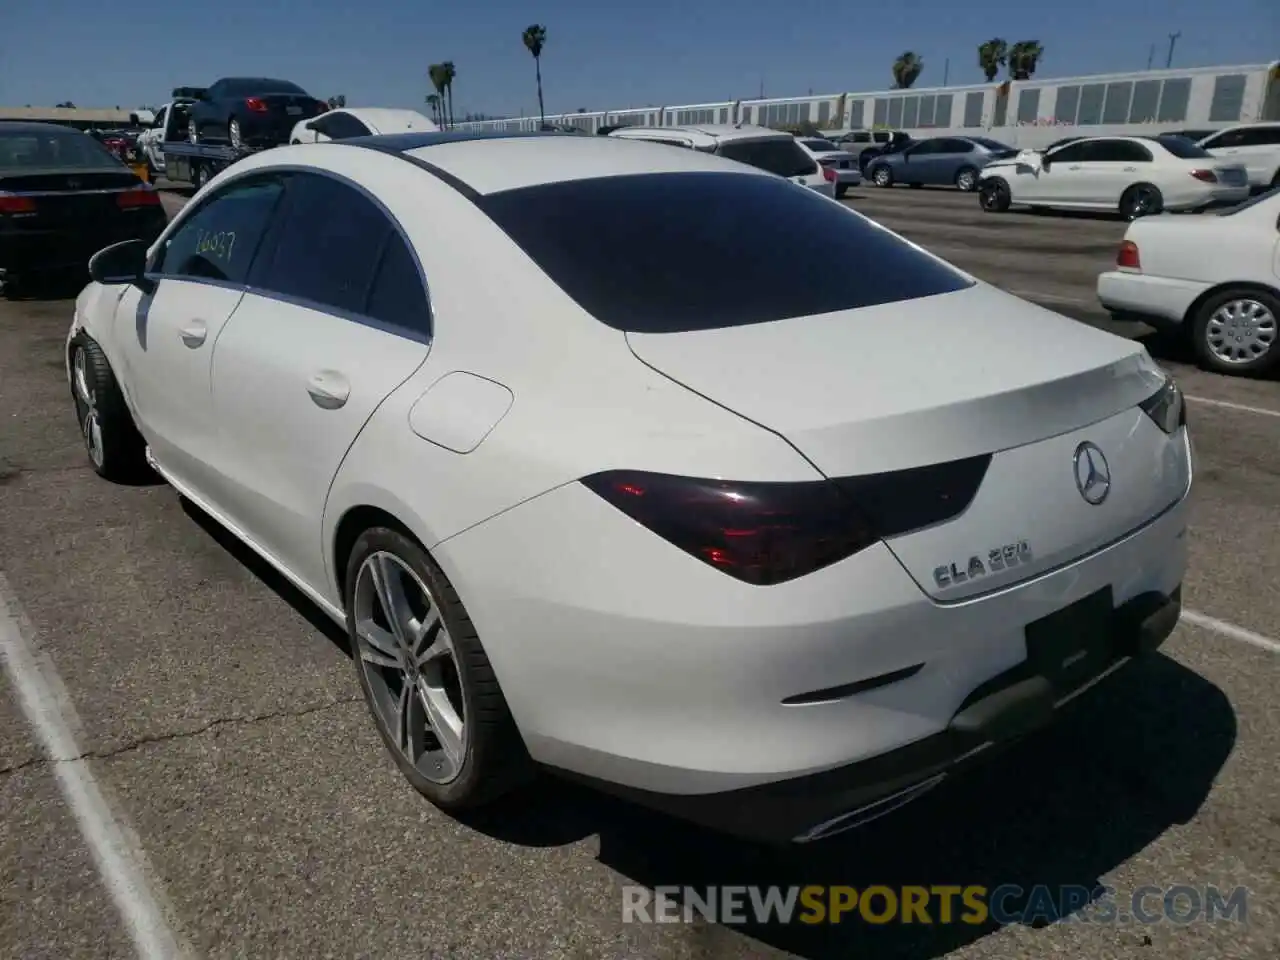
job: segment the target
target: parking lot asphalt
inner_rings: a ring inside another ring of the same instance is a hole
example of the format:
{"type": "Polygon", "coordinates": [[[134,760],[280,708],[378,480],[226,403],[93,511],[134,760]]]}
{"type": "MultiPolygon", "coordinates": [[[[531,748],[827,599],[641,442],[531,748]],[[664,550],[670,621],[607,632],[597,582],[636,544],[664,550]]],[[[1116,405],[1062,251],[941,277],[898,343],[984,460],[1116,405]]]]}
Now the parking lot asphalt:
{"type": "MultiPolygon", "coordinates": [[[[226,958],[854,958],[1265,958],[1280,954],[1280,716],[1274,691],[1280,675],[1280,540],[1280,384],[1226,379],[1196,370],[1176,348],[1152,342],[1151,350],[1183,383],[1199,462],[1184,620],[1161,652],[1082,698],[1052,730],[893,815],[811,849],[770,853],[550,780],[465,823],[440,815],[401,780],[366,714],[342,637],[293,590],[164,486],[109,486],[86,465],[61,363],[70,299],[0,303],[0,648],[40,682],[0,683],[0,955],[63,960],[136,956],[134,938],[153,945],[169,935],[193,957],[226,958]],[[623,886],[816,884],[1099,885],[1113,886],[1121,903],[1142,886],[1247,887],[1247,922],[1125,924],[1073,920],[1049,924],[870,924],[852,917],[837,925],[624,924],[623,886]],[[52,760],[46,747],[60,731],[76,741],[52,760]],[[101,854],[115,849],[133,872],[101,854]]],[[[1093,277],[1110,263],[1124,224],[1093,217],[980,213],[976,198],[948,192],[859,188],[850,205],[985,279],[1084,321],[1137,337],[1144,329],[1114,327],[1092,304],[1093,277]]]]}

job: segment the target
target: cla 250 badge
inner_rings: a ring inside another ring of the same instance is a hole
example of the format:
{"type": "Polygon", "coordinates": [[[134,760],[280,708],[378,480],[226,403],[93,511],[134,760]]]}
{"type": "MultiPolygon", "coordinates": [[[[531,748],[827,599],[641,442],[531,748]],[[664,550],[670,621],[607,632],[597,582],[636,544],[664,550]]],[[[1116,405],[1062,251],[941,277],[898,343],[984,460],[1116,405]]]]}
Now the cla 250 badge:
{"type": "Polygon", "coordinates": [[[1032,561],[1033,555],[1027,540],[1020,540],[1015,543],[988,550],[985,557],[975,554],[963,562],[955,562],[934,568],[933,575],[936,584],[939,588],[947,589],[990,574],[1004,571],[1028,564],[1032,561]]]}

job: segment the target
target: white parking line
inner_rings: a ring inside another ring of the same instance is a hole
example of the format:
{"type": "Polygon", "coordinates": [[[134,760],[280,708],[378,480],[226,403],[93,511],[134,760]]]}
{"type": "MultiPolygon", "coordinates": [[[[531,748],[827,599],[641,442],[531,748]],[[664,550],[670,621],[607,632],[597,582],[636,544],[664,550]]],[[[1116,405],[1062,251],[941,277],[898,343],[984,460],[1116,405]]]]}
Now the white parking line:
{"type": "Polygon", "coordinates": [[[26,717],[53,762],[51,767],[95,861],[98,871],[143,960],[173,960],[188,955],[167,923],[147,881],[140,858],[112,811],[78,746],[72,730],[79,725],[63,685],[50,659],[29,642],[30,631],[5,577],[0,572],[0,655],[26,717]]]}
{"type": "Polygon", "coordinates": [[[1271,417],[1280,417],[1280,411],[1270,409],[1239,404],[1220,400],[1188,395],[1187,399],[1204,404],[1242,412],[1271,417]]]}
{"type": "Polygon", "coordinates": [[[1251,645],[1270,652],[1280,654],[1280,642],[1227,622],[1209,616],[1197,611],[1184,608],[1181,613],[1181,620],[1201,628],[1231,639],[1251,645]]]}

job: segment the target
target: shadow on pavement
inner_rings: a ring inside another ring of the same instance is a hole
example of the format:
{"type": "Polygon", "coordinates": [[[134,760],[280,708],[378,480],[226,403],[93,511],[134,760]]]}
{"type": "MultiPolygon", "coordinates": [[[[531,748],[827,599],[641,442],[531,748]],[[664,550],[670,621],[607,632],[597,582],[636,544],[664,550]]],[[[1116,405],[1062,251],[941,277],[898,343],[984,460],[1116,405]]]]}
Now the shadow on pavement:
{"type": "MultiPolygon", "coordinates": [[[[1104,876],[1148,846],[1172,826],[1189,822],[1204,801],[1236,742],[1236,717],[1223,691],[1159,653],[1120,672],[1067,708],[1055,726],[1004,754],[998,763],[971,771],[894,814],[812,848],[770,851],[679,823],[573,785],[549,780],[466,821],[477,830],[515,844],[552,847],[599,834],[599,860],[630,882],[648,887],[848,885],[861,890],[873,885],[981,885],[989,890],[1011,884],[1023,888],[1077,886],[1096,892],[1104,876]]],[[[839,924],[742,924],[734,929],[767,945],[807,958],[939,957],[998,929],[996,922],[939,924],[935,899],[931,924],[868,924],[852,912],[839,924]]],[[[724,937],[725,929],[701,922],[684,928],[693,939],[724,937]]],[[[1006,910],[1026,909],[1016,895],[1004,903],[1006,910]]]]}

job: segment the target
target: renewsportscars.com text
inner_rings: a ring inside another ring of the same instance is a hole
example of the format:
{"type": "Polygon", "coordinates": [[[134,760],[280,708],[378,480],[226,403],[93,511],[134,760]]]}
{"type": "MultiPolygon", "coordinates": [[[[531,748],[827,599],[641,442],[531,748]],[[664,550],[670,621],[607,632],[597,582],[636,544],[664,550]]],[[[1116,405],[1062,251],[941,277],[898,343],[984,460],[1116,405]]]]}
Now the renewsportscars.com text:
{"type": "Polygon", "coordinates": [[[1099,924],[1188,924],[1198,921],[1247,921],[1248,890],[1240,886],[1225,892],[1214,886],[1145,885],[1123,893],[1109,886],[1037,885],[1030,887],[1008,884],[990,888],[981,885],[871,886],[861,889],[850,886],[759,887],[740,886],[700,887],[624,885],[622,915],[623,923],[690,923],[700,921],[728,924],[817,924],[849,922],[876,924],[1031,924],[1039,922],[1075,922],[1099,924]]]}

